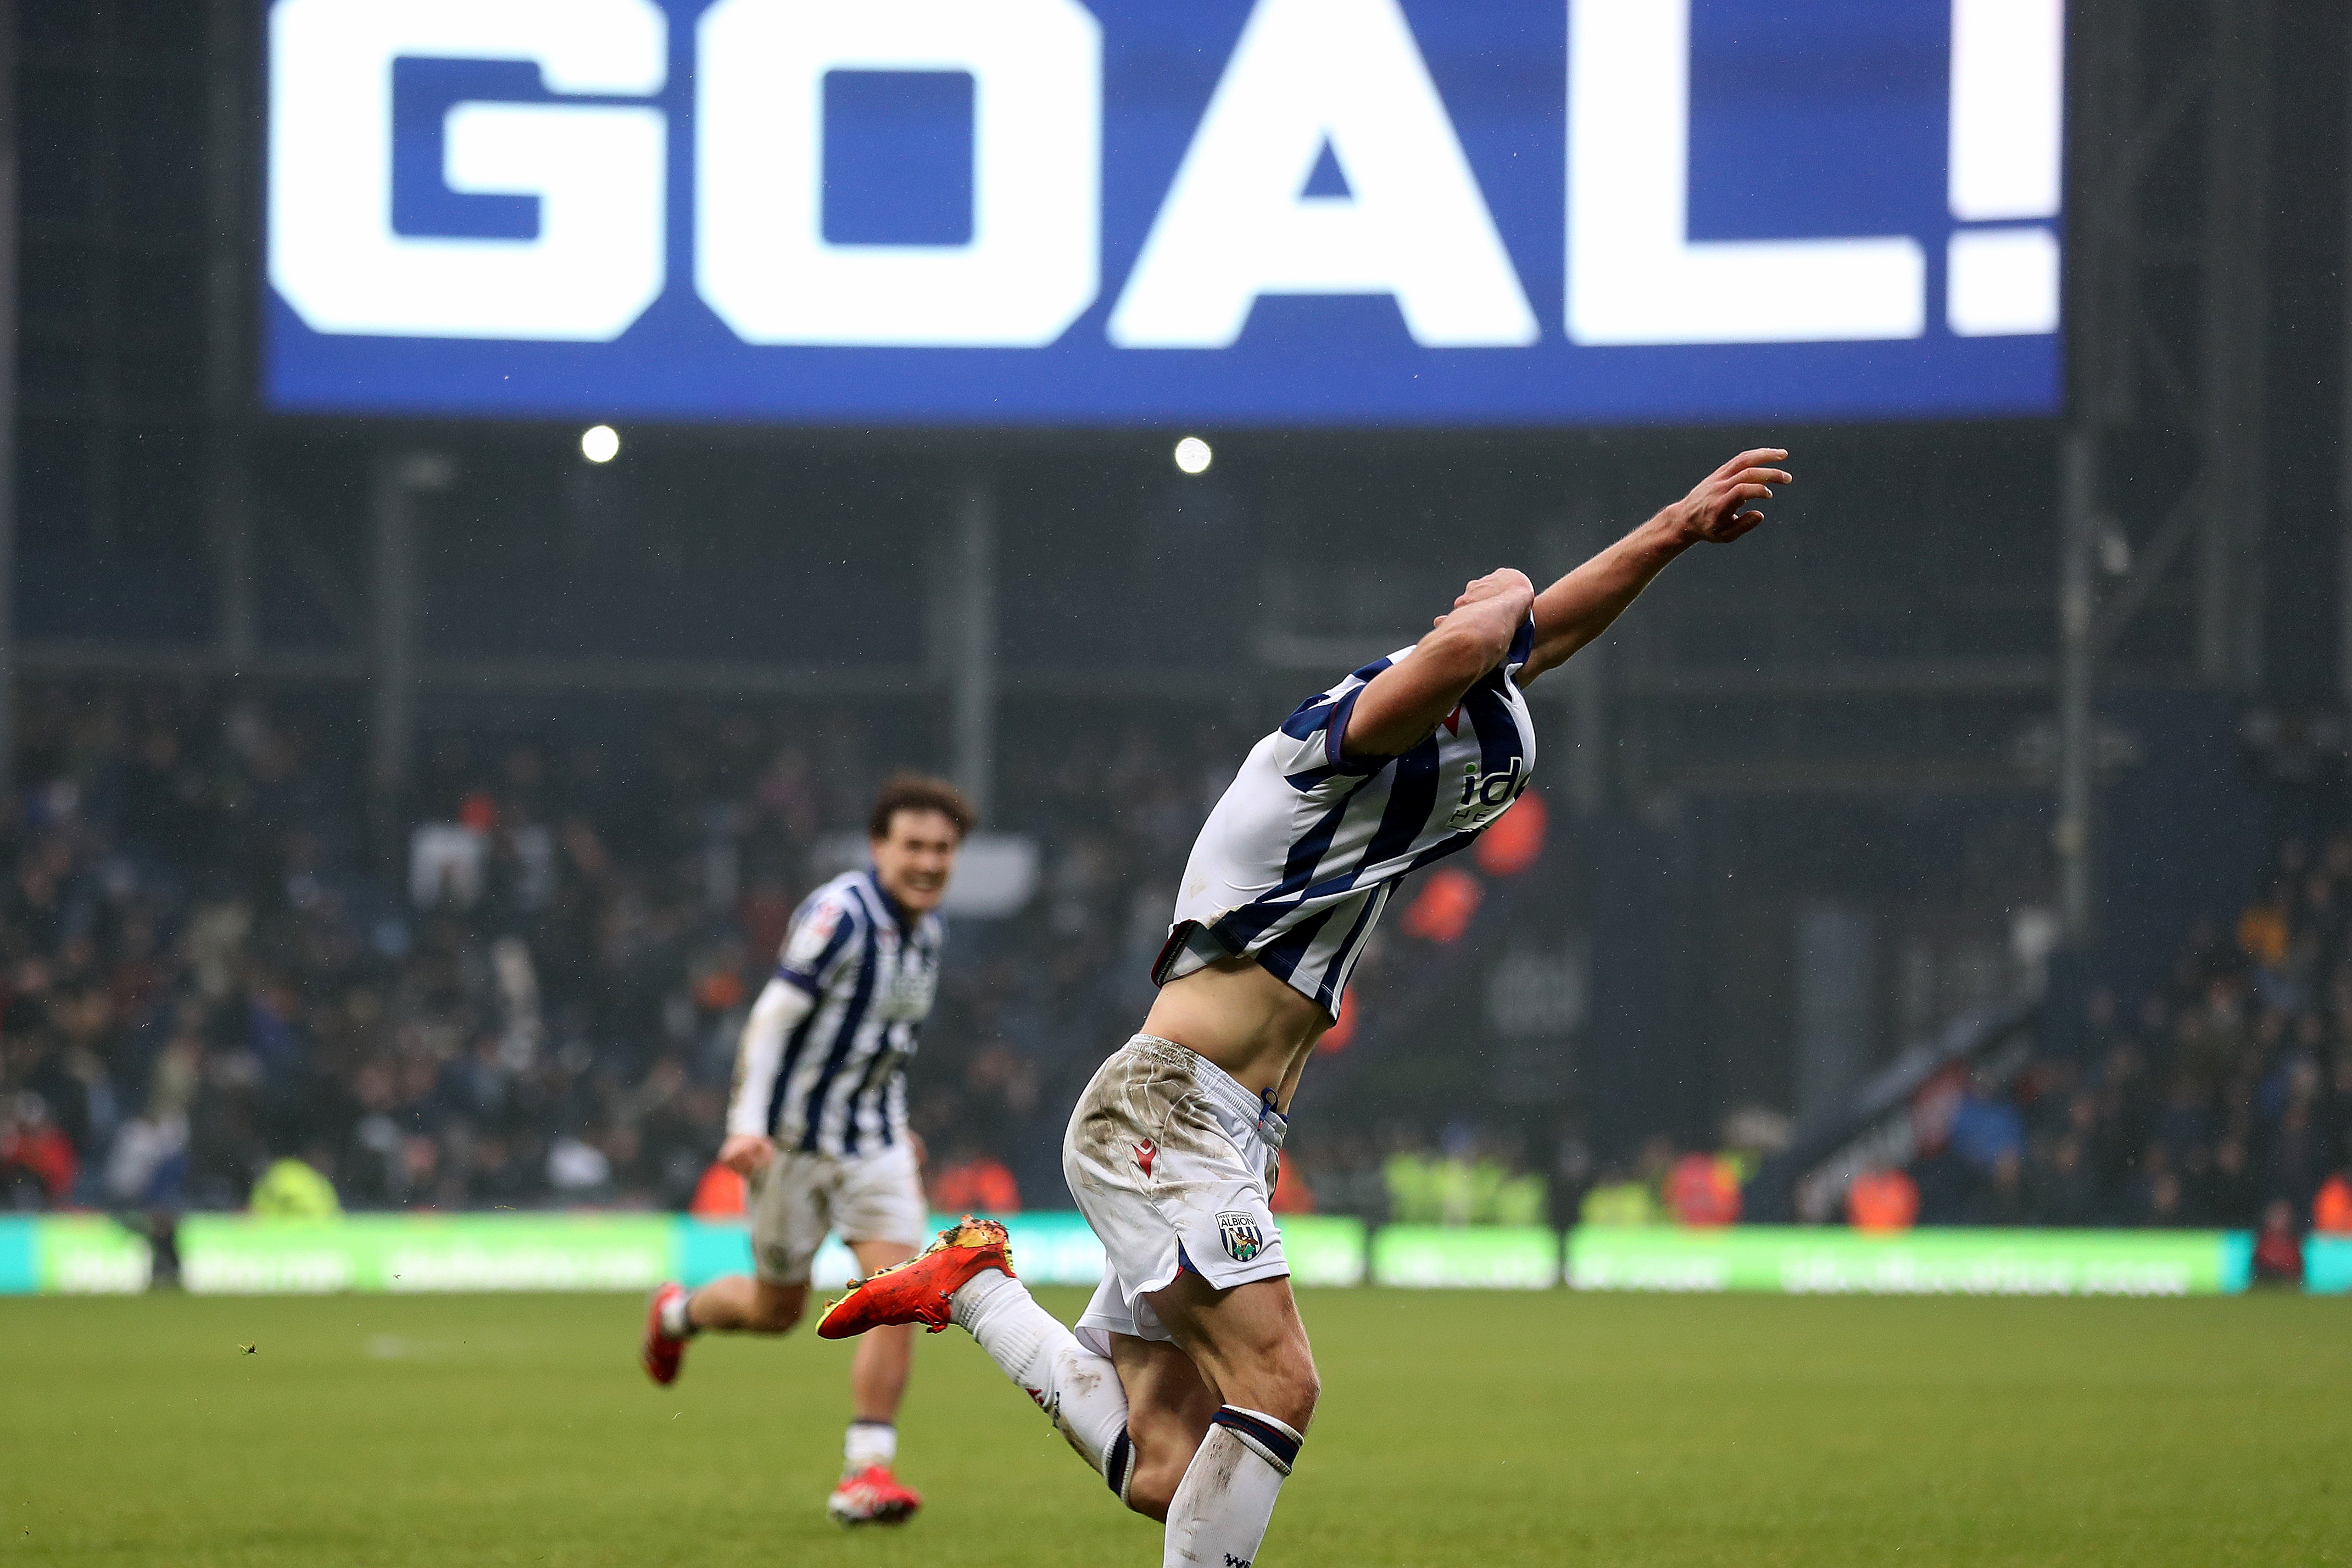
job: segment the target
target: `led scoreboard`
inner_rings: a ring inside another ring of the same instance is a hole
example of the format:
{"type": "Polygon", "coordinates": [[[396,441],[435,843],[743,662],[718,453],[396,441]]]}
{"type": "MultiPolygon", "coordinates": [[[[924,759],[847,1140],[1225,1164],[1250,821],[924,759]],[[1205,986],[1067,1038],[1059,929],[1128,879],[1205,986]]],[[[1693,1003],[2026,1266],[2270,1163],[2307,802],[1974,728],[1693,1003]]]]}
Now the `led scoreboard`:
{"type": "Polygon", "coordinates": [[[902,425],[1515,425],[2047,414],[2060,401],[2063,0],[277,0],[270,13],[265,399],[278,411],[902,425]]]}

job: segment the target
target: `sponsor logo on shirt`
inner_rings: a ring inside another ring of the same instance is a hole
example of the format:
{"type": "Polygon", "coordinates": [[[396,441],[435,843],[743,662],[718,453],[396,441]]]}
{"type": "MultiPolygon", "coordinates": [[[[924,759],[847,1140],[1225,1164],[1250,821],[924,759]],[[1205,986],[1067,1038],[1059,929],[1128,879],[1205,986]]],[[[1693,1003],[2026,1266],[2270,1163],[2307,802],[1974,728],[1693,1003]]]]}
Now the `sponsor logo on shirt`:
{"type": "Polygon", "coordinates": [[[927,968],[914,967],[910,964],[895,974],[889,985],[885,1004],[892,1016],[919,1021],[928,1016],[934,999],[937,977],[927,968]]]}
{"type": "Polygon", "coordinates": [[[1482,773],[1476,762],[1465,762],[1457,805],[1448,819],[1448,826],[1458,831],[1486,825],[1513,801],[1526,782],[1522,759],[1515,755],[1504,771],[1482,773]]]}

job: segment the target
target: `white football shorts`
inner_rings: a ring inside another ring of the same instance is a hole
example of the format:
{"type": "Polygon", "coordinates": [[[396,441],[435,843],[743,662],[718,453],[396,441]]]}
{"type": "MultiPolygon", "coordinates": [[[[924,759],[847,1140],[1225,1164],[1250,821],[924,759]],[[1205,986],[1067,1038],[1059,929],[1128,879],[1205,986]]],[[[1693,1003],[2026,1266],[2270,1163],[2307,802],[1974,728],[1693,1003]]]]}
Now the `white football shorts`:
{"type": "Polygon", "coordinates": [[[904,1141],[872,1153],[845,1156],[782,1149],[751,1180],[747,1202],[756,1272],[761,1281],[792,1287],[810,1284],[812,1260],[829,1230],[837,1231],[845,1241],[890,1241],[919,1250],[927,1241],[927,1207],[912,1148],[904,1141]]]}
{"type": "Polygon", "coordinates": [[[1106,1061],[1077,1102],[1064,1147],[1064,1170],[1070,1190],[1107,1253],[1106,1276],[1079,1322],[1081,1334],[1119,1333],[1164,1342],[1172,1339],[1145,1298],[1188,1268],[1218,1290],[1290,1273],[1268,1200],[1275,1159],[1286,1126],[1284,1120],[1223,1070],[1191,1050],[1155,1037],[1137,1035],[1106,1061]]]}

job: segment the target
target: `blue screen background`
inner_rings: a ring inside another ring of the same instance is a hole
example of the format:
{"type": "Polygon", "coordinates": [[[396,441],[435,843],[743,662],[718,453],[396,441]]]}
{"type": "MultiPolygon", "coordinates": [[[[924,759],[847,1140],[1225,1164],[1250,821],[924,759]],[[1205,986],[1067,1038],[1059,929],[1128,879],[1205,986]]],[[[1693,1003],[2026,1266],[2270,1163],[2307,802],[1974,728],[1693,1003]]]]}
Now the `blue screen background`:
{"type": "MultiPolygon", "coordinates": [[[[1239,342],[1226,350],[1118,350],[1103,328],[1248,14],[1250,0],[1093,0],[1106,39],[1101,298],[1048,350],[751,348],[736,340],[693,292],[693,41],[705,0],[669,0],[668,207],[667,293],[616,342],[580,344],[339,336],[311,332],[273,292],[265,299],[265,400],[278,411],[912,426],[1550,426],[2050,414],[2060,407],[2058,337],[1956,338],[1943,325],[1948,0],[1693,0],[1690,225],[1694,240],[1911,234],[1928,255],[1928,329],[1922,339],[1887,342],[1587,348],[1563,336],[1567,10],[1561,0],[1403,0],[1406,13],[1546,334],[1527,350],[1423,350],[1389,298],[1264,298],[1239,342]]],[[[835,72],[826,82],[825,234],[839,243],[957,243],[970,236],[971,79],[958,73],[835,72]]],[[[401,234],[526,237],[537,232],[534,200],[453,193],[440,182],[442,115],[457,100],[548,101],[532,67],[410,58],[394,66],[394,225],[401,234]]],[[[1328,159],[1309,189],[1343,188],[1328,159]]]]}

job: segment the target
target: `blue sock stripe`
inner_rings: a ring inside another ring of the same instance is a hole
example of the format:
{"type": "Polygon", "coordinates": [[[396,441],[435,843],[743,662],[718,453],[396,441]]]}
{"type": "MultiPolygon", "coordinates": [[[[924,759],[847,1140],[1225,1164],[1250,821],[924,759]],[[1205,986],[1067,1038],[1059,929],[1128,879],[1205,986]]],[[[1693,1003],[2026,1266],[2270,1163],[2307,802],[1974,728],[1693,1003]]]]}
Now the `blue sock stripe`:
{"type": "Polygon", "coordinates": [[[1212,1418],[1213,1425],[1228,1427],[1287,1474],[1296,1460],[1302,1441],[1283,1426],[1255,1413],[1230,1406],[1221,1406],[1212,1418]]]}
{"type": "Polygon", "coordinates": [[[1105,1478],[1109,1488],[1122,1501],[1126,1499],[1132,1455],[1132,1446],[1129,1430],[1124,1426],[1111,1446],[1104,1467],[1105,1478]]]}

